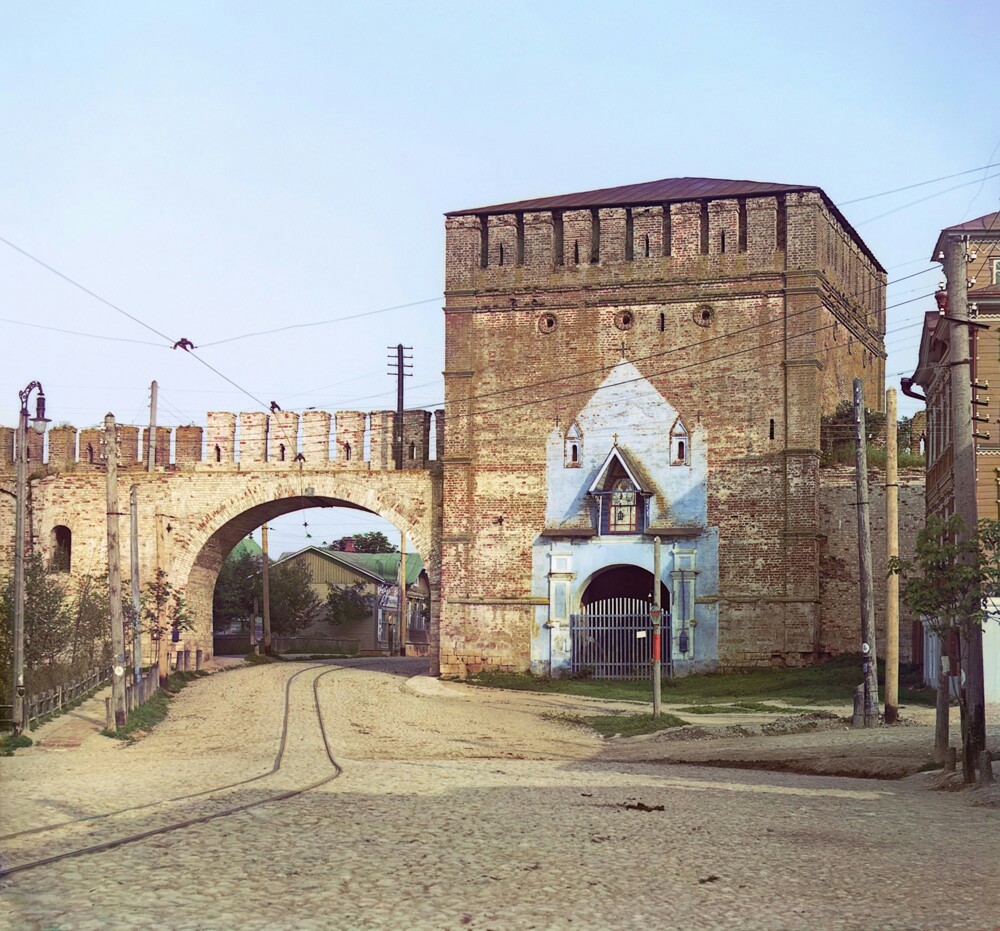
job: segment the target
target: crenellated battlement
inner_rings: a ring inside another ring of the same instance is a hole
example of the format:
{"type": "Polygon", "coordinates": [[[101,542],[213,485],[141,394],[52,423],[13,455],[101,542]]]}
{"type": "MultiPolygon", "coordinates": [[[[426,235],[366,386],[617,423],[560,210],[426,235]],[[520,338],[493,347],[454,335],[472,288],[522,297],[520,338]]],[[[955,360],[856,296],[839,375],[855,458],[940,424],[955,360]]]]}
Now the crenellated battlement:
{"type": "MultiPolygon", "coordinates": [[[[451,292],[578,286],[633,282],[638,283],[707,276],[732,277],[823,266],[845,293],[864,291],[863,279],[882,272],[869,250],[817,188],[765,196],[750,195],[695,199],[646,205],[538,210],[516,210],[455,213],[446,218],[446,287],[451,292]]],[[[879,293],[858,300],[876,311],[879,293]]]]}
{"type": "MultiPolygon", "coordinates": [[[[394,470],[395,411],[339,411],[334,414],[310,409],[301,413],[291,411],[261,412],[207,412],[205,426],[156,427],[154,448],[155,468],[174,470],[271,471],[300,467],[369,470],[394,470]]],[[[43,436],[29,430],[27,444],[29,471],[45,466],[54,471],[103,470],[105,461],[104,430],[98,427],[80,429],[66,424],[52,428],[43,436]]],[[[424,469],[443,455],[444,410],[404,410],[403,429],[403,470],[424,469]]],[[[148,428],[127,424],[117,424],[119,469],[140,471],[146,468],[149,447],[148,428]]],[[[16,429],[0,426],[0,473],[13,473],[16,461],[16,429]]]]}

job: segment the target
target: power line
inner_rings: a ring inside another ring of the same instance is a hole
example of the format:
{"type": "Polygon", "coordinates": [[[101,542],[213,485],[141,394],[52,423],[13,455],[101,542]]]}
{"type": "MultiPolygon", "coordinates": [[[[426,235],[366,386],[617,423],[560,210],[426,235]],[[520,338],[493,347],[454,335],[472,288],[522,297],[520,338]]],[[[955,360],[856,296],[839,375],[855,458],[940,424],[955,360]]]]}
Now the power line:
{"type": "Polygon", "coordinates": [[[166,348],[162,343],[89,333],[22,321],[6,318],[0,318],[0,322],[20,326],[40,329],[69,335],[109,341],[120,342],[166,348]]]}
{"type": "Polygon", "coordinates": [[[286,325],[281,327],[265,330],[252,332],[220,340],[200,344],[202,348],[207,348],[253,337],[273,334],[286,331],[325,325],[373,316],[395,310],[417,306],[442,300],[441,295],[432,298],[406,303],[324,320],[286,325]]]}
{"type": "Polygon", "coordinates": [[[978,179],[960,184],[934,193],[891,209],[873,217],[870,217],[855,225],[863,225],[888,216],[899,211],[942,195],[975,184],[981,184],[988,180],[1000,177],[1000,172],[999,172],[982,179],[978,179]]]}
{"type": "Polygon", "coordinates": [[[0,241],[53,274],[141,326],[159,336],[172,346],[174,340],[127,311],[93,291],[74,279],[55,268],[36,256],[0,235],[0,241]]]}
{"type": "Polygon", "coordinates": [[[942,181],[948,180],[978,171],[1000,166],[1000,163],[992,163],[953,174],[919,182],[894,189],[839,202],[838,206],[845,206],[917,188],[942,181]]]}

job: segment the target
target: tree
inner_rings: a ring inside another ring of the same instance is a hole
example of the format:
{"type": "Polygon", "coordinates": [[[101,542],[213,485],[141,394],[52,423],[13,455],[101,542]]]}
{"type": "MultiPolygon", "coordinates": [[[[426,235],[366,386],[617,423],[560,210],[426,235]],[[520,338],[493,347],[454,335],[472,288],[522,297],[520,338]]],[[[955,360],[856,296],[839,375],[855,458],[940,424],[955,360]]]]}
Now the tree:
{"type": "Polygon", "coordinates": [[[372,596],[365,591],[366,587],[364,582],[358,582],[352,585],[346,586],[328,582],[328,592],[325,604],[325,621],[332,626],[339,626],[351,624],[369,617],[372,612],[372,596]]]}
{"type": "MultiPolygon", "coordinates": [[[[933,516],[918,534],[914,560],[904,560],[897,557],[889,561],[888,571],[903,575],[900,597],[912,613],[921,617],[946,646],[948,637],[957,636],[963,655],[971,632],[989,619],[989,600],[1000,594],[1000,521],[980,520],[973,534],[967,534],[965,522],[957,514],[947,520],[933,516]]],[[[937,723],[935,741],[935,760],[943,761],[948,739],[949,675],[943,661],[938,677],[937,723]]],[[[980,741],[974,732],[977,723],[968,720],[966,695],[963,689],[960,693],[960,705],[965,779],[970,782],[975,769],[980,741]]]]}
{"type": "Polygon", "coordinates": [[[227,626],[230,622],[253,617],[255,601],[259,607],[262,589],[262,555],[243,552],[235,557],[231,556],[224,561],[219,573],[213,596],[213,619],[215,627],[220,628],[227,626]]]}
{"type": "Polygon", "coordinates": [[[328,548],[333,551],[349,551],[349,543],[353,543],[353,551],[361,553],[393,553],[398,551],[384,534],[378,531],[372,531],[343,537],[330,544],[328,548]]]}
{"type": "Polygon", "coordinates": [[[271,567],[269,577],[271,629],[273,633],[289,635],[310,625],[319,613],[322,603],[312,587],[312,575],[307,565],[303,562],[291,560],[271,567]]]}
{"type": "Polygon", "coordinates": [[[159,655],[160,642],[168,631],[191,630],[192,625],[183,594],[175,589],[162,569],[158,569],[155,580],[147,582],[141,600],[141,617],[144,622],[143,629],[150,634],[151,638],[156,644],[157,655],[159,655]]]}

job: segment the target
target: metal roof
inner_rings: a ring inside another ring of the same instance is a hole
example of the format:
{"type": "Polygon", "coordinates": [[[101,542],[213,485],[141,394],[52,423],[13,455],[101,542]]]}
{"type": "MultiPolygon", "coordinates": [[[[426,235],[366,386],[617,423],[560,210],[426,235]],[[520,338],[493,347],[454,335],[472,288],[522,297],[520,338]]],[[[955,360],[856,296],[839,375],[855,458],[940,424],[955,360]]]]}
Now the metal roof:
{"type": "Polygon", "coordinates": [[[762,196],[808,192],[818,192],[827,206],[880,271],[885,271],[863,240],[824,191],[819,186],[772,183],[744,180],[683,177],[553,196],[542,197],[447,212],[446,217],[539,211],[612,207],[653,206],[671,202],[695,201],[748,196],[762,196]]]}
{"type": "Polygon", "coordinates": [[[936,242],[931,260],[935,262],[943,262],[942,254],[944,249],[946,234],[951,233],[985,233],[1000,236],[1000,210],[995,212],[943,229],[936,242]]]}

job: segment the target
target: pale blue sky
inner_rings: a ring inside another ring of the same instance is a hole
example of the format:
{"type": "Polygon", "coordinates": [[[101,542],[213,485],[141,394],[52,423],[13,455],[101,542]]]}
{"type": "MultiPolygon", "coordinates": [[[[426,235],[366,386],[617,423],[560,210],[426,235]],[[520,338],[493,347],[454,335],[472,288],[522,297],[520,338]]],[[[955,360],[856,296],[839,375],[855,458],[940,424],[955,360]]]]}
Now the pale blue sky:
{"type": "MultiPolygon", "coordinates": [[[[539,195],[688,175],[821,185],[837,203],[1000,160],[995,101],[982,90],[996,55],[995,5],[936,3],[588,3],[567,3],[219,3],[33,3],[0,7],[0,180],[0,234],[172,337],[203,344],[254,330],[339,316],[438,297],[443,284],[444,211],[539,195]]],[[[393,405],[392,384],[385,374],[385,345],[401,341],[415,348],[410,405],[436,406],[442,399],[443,329],[439,301],[360,320],[203,349],[204,359],[261,399],[287,407],[374,408],[393,405]]],[[[150,379],[161,383],[161,423],[202,422],[207,409],[252,410],[254,403],[190,357],[158,347],[74,337],[1,322],[0,423],[15,423],[18,389],[37,377],[45,386],[51,417],[87,427],[110,410],[126,423],[143,419],[150,379]]],[[[997,209],[1000,178],[977,182],[995,170],[842,208],[893,277],[922,270],[941,227],[997,209]],[[967,181],[975,182],[876,220],[887,210],[967,181]]],[[[0,243],[0,318],[155,342],[154,336],[0,243]]],[[[888,311],[889,374],[912,371],[919,329],[911,326],[932,303],[929,299],[888,311]]],[[[935,272],[889,287],[889,304],[932,291],[941,275],[935,272]]],[[[357,518],[326,513],[311,521],[320,541],[354,528],[357,518]]],[[[305,541],[299,517],[273,545],[287,550],[305,541]]]]}

